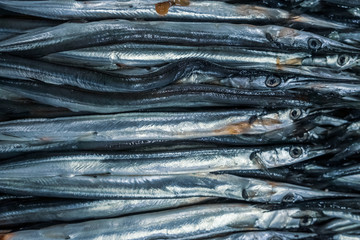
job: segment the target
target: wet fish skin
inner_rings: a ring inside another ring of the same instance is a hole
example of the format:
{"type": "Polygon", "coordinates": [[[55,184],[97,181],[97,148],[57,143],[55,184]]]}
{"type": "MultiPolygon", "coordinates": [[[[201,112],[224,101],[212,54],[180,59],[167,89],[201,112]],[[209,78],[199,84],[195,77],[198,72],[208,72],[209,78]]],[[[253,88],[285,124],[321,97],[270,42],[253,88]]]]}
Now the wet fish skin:
{"type": "Polygon", "coordinates": [[[252,134],[261,134],[289,127],[293,127],[295,122],[307,117],[309,114],[309,109],[285,109],[280,111],[246,110],[216,111],[212,112],[207,111],[201,112],[162,112],[128,113],[71,117],[57,118],[29,119],[9,121],[0,123],[0,140],[23,141],[43,141],[47,142],[68,141],[118,141],[141,140],[175,140],[217,136],[252,134]]]}
{"type": "Polygon", "coordinates": [[[193,174],[179,175],[147,176],[123,176],[103,175],[83,176],[28,178],[18,178],[0,179],[0,185],[2,193],[12,194],[41,196],[46,197],[89,199],[128,199],[167,198],[202,197],[218,197],[264,203],[284,203],[326,198],[359,197],[355,194],[349,194],[334,192],[327,192],[290,184],[273,182],[249,178],[245,178],[223,174],[193,174]]]}
{"type": "MultiPolygon", "coordinates": [[[[354,78],[352,80],[346,76],[343,76],[343,80],[341,75],[335,76],[336,81],[332,80],[328,75],[324,78],[319,77],[301,76],[295,75],[291,76],[272,74],[265,74],[251,77],[243,76],[233,76],[226,78],[222,78],[215,80],[209,80],[209,82],[223,86],[225,86],[242,89],[271,90],[277,90],[281,89],[286,90],[312,90],[324,93],[333,93],[338,94],[346,99],[352,97],[356,98],[356,94],[358,94],[360,90],[359,85],[360,82],[354,78]]],[[[193,83],[190,81],[199,81],[195,78],[189,78],[189,80],[183,79],[179,82],[180,84],[183,80],[186,84],[193,83]]],[[[320,72],[313,72],[314,75],[320,72]]]]}
{"type": "Polygon", "coordinates": [[[265,103],[269,108],[274,107],[309,107],[342,105],[351,106],[351,104],[357,105],[355,100],[352,104],[346,99],[342,99],[335,93],[331,96],[308,90],[301,91],[285,90],[270,90],[266,88],[255,92],[250,89],[236,89],[228,87],[219,86],[204,84],[182,84],[172,85],[148,92],[140,92],[136,94],[128,93],[103,93],[87,91],[65,87],[58,87],[54,85],[37,82],[6,79],[0,79],[0,89],[34,100],[38,102],[56,107],[61,107],[66,108],[74,112],[81,112],[114,113],[138,110],[166,108],[201,107],[227,106],[250,107],[263,106],[265,103]]]}
{"type": "Polygon", "coordinates": [[[178,20],[185,21],[226,22],[261,24],[278,23],[292,25],[295,23],[302,27],[343,29],[350,28],[346,25],[335,22],[325,21],[321,19],[304,15],[294,16],[290,12],[277,8],[269,8],[258,6],[243,4],[230,4],[220,1],[193,1],[187,6],[172,6],[163,12],[157,12],[156,6],[160,1],[146,1],[146,3],[135,1],[128,1],[124,2],[114,1],[90,1],[84,3],[80,1],[40,1],[40,7],[33,7],[39,5],[38,1],[0,1],[0,6],[5,9],[29,15],[53,19],[67,20],[74,19],[84,19],[95,20],[120,18],[132,20],[135,19],[158,20],[174,21],[178,20]]]}
{"type": "Polygon", "coordinates": [[[0,163],[0,178],[37,177],[110,174],[113,175],[156,175],[179,174],[209,172],[231,170],[260,169],[265,169],[289,165],[328,153],[333,151],[325,147],[299,146],[293,146],[244,148],[217,148],[182,150],[147,152],[125,153],[89,152],[78,153],[36,154],[26,155],[0,163]]]}
{"type": "Polygon", "coordinates": [[[144,75],[134,76],[119,75],[114,76],[93,71],[66,66],[58,65],[35,60],[0,54],[0,76],[14,79],[31,80],[37,80],[56,85],[65,85],[72,86],[87,90],[102,92],[136,92],[154,89],[165,86],[181,78],[185,75],[190,73],[200,65],[201,67],[207,64],[198,61],[194,61],[189,64],[188,62],[184,61],[177,62],[160,69],[158,71],[144,75]]]}
{"type": "Polygon", "coordinates": [[[19,199],[2,200],[0,208],[0,228],[12,227],[30,223],[47,222],[54,222],[59,221],[66,222],[114,217],[150,211],[156,211],[201,203],[211,200],[213,198],[197,198],[157,199],[149,199],[107,200],[87,200],[63,199],[23,198],[17,198],[19,199]]]}
{"type": "MultiPolygon", "coordinates": [[[[263,51],[225,46],[178,46],[158,44],[144,44],[126,43],[79,49],[55,53],[44,56],[43,60],[56,63],[83,67],[86,66],[90,69],[113,73],[115,71],[121,73],[121,65],[127,68],[146,67],[152,67],[174,62],[194,59],[217,64],[221,66],[233,69],[232,74],[242,76],[248,70],[253,71],[261,68],[265,71],[277,73],[290,73],[301,74],[305,76],[335,78],[345,78],[347,74],[339,74],[336,71],[349,69],[360,64],[357,54],[331,54],[324,56],[314,56],[308,53],[299,52],[293,53],[268,51],[270,50],[263,51]],[[315,69],[318,71],[308,71],[308,68],[303,68],[303,66],[320,67],[315,69]],[[321,68],[329,68],[324,70],[321,68]],[[330,69],[334,71],[330,73],[330,69]],[[238,75],[236,70],[239,70],[238,75]]],[[[219,68],[219,66],[210,64],[209,68],[219,68]]],[[[219,72],[224,71],[220,67],[219,72]]],[[[352,75],[348,73],[348,78],[352,75]]],[[[206,63],[203,68],[206,69],[206,63]]],[[[356,76],[352,79],[358,79],[356,76]]]]}
{"type": "MultiPolygon", "coordinates": [[[[42,58],[52,62],[82,65],[93,65],[96,69],[115,70],[119,68],[117,64],[136,67],[143,67],[164,64],[170,62],[174,62],[186,59],[200,59],[224,65],[236,66],[238,69],[242,65],[248,66],[252,64],[277,65],[285,65],[290,64],[301,65],[301,60],[312,55],[308,53],[283,53],[267,51],[261,51],[225,46],[184,46],[157,44],[146,44],[127,43],[123,44],[119,44],[86,48],[54,53],[48,55],[42,58]]],[[[275,68],[281,71],[281,67],[275,68]]]]}
{"type": "Polygon", "coordinates": [[[95,239],[100,236],[104,239],[143,239],[172,237],[178,239],[186,239],[203,238],[236,231],[243,231],[288,228],[298,228],[301,226],[306,226],[314,222],[321,221],[321,213],[310,211],[299,211],[299,209],[287,209],[272,211],[267,211],[263,209],[243,204],[213,204],[209,205],[196,206],[152,213],[119,218],[91,221],[75,224],[59,225],[37,230],[33,230],[21,231],[4,235],[2,237],[8,240],[27,239],[60,239],[95,239]],[[189,226],[180,228],[177,226],[189,226]]]}
{"type": "Polygon", "coordinates": [[[257,26],[241,24],[229,24],[174,22],[132,22],[124,20],[108,20],[103,21],[84,23],[67,23],[51,28],[47,28],[44,32],[40,32],[25,34],[6,40],[0,42],[0,52],[16,52],[24,54],[30,54],[32,57],[37,56],[43,56],[51,53],[106,44],[112,44],[124,42],[142,42],[176,44],[189,45],[220,45],[248,47],[264,49],[278,49],[297,50],[311,52],[360,52],[357,48],[308,32],[301,31],[289,28],[272,25],[262,26],[257,26]]]}

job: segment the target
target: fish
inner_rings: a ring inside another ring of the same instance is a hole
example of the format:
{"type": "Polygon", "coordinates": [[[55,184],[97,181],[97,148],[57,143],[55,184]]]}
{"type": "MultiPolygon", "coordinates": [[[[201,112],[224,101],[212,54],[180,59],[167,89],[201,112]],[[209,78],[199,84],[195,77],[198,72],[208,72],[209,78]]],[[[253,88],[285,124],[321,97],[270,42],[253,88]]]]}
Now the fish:
{"type": "Polygon", "coordinates": [[[139,199],[117,200],[87,200],[65,199],[51,199],[30,197],[26,198],[17,197],[19,198],[3,200],[0,207],[0,228],[8,228],[30,223],[51,222],[61,222],[82,221],[94,219],[117,217],[125,215],[153,211],[157,211],[202,203],[207,202],[214,199],[204,197],[165,199],[139,199]]]}
{"type": "Polygon", "coordinates": [[[302,27],[345,29],[350,27],[348,25],[335,22],[325,21],[318,18],[305,15],[294,15],[287,11],[277,8],[269,8],[246,4],[231,4],[220,1],[193,1],[185,0],[177,1],[173,0],[165,1],[153,0],[144,2],[134,1],[78,1],[70,0],[66,1],[42,0],[39,7],[33,7],[39,4],[39,1],[0,1],[0,7],[12,11],[28,15],[51,19],[64,20],[73,20],[80,19],[84,20],[119,19],[126,19],[133,20],[137,19],[175,21],[177,20],[186,21],[222,22],[245,23],[254,23],[261,24],[278,23],[292,25],[300,22],[302,27]]]}
{"type": "Polygon", "coordinates": [[[20,195],[29,195],[45,197],[89,199],[122,199],[173,198],[196,197],[219,197],[252,202],[267,203],[286,203],[318,199],[331,198],[358,197],[358,194],[339,192],[323,191],[297,185],[250,178],[246,178],[225,174],[198,173],[194,174],[159,175],[143,176],[120,176],[108,174],[100,175],[58,176],[48,177],[36,177],[0,178],[0,188],[2,193],[20,195]]]}
{"type": "Polygon", "coordinates": [[[136,93],[111,93],[88,91],[62,86],[62,87],[50,84],[46,84],[41,82],[6,79],[0,79],[0,88],[7,91],[35,101],[40,103],[57,107],[66,108],[74,112],[118,113],[123,112],[148,109],[181,108],[190,108],[224,106],[251,107],[266,106],[270,108],[292,107],[296,108],[337,106],[358,106],[357,99],[343,99],[335,93],[331,95],[312,91],[306,88],[304,91],[276,89],[269,91],[269,89],[265,89],[254,91],[251,89],[236,89],[232,87],[206,84],[174,84],[159,89],[136,93]]]}
{"type": "MultiPolygon", "coordinates": [[[[326,78],[320,78],[292,75],[294,76],[278,75],[273,75],[269,74],[267,75],[262,75],[250,77],[243,76],[234,76],[226,78],[221,78],[213,80],[209,78],[209,83],[227,87],[242,89],[267,90],[311,90],[325,94],[332,94],[330,93],[338,94],[343,99],[357,101],[360,89],[358,80],[342,80],[335,77],[336,81],[326,78]]],[[[180,83],[190,84],[194,81],[202,81],[193,77],[188,79],[182,79],[177,82],[180,83]]],[[[208,79],[204,79],[205,83],[207,83],[208,79]]]]}
{"type": "MultiPolygon", "coordinates": [[[[243,69],[261,69],[265,71],[293,73],[317,77],[321,74],[321,70],[315,71],[302,71],[302,66],[323,67],[338,71],[349,69],[360,64],[360,61],[357,55],[341,54],[322,56],[314,56],[308,53],[297,52],[295,53],[264,51],[224,46],[181,46],[157,44],[147,44],[125,43],[80,49],[54,53],[44,56],[43,60],[56,63],[81,67],[87,65],[89,69],[112,72],[118,70],[120,74],[122,68],[153,67],[159,65],[163,65],[174,62],[195,59],[218,64],[225,67],[242,70],[243,69]]],[[[338,77],[334,73],[327,78],[338,77]]]]}
{"type": "Polygon", "coordinates": [[[0,52],[12,52],[19,53],[33,57],[40,57],[51,53],[63,51],[102,45],[129,42],[139,42],[175,44],[188,45],[220,45],[246,47],[261,49],[281,49],[323,53],[329,52],[352,53],[358,53],[359,49],[355,47],[338,42],[316,34],[285,27],[273,25],[257,26],[245,24],[214,23],[170,22],[153,21],[147,22],[135,22],[124,20],[104,20],[86,23],[66,23],[50,28],[32,33],[28,33],[5,40],[0,41],[0,52]]]}
{"type": "Polygon", "coordinates": [[[184,46],[157,44],[148,44],[126,43],[124,44],[119,44],[93,47],[68,51],[54,53],[41,58],[52,62],[64,64],[74,64],[78,66],[89,65],[95,69],[114,70],[119,69],[118,65],[122,65],[132,67],[146,67],[159,65],[179,61],[186,59],[199,59],[224,65],[241,67],[243,65],[261,64],[265,67],[268,65],[301,65],[301,60],[312,55],[308,53],[284,53],[265,51],[252,50],[226,46],[184,46]]]}
{"type": "Polygon", "coordinates": [[[325,57],[315,57],[307,58],[302,61],[302,64],[307,65],[314,66],[318,66],[330,68],[338,71],[342,71],[353,68],[354,67],[360,65],[360,60],[358,55],[338,54],[334,54],[336,55],[329,55],[325,57]]]}
{"type": "Polygon", "coordinates": [[[109,219],[88,221],[79,223],[58,225],[40,229],[20,231],[4,234],[0,237],[7,240],[28,239],[96,239],[100,237],[104,239],[148,239],[155,238],[160,239],[164,238],[185,239],[206,238],[239,231],[287,229],[304,227],[319,222],[323,221],[320,212],[312,211],[302,211],[296,208],[270,211],[254,206],[243,204],[206,204],[208,205],[193,206],[170,210],[109,219]]]}
{"type": "Polygon", "coordinates": [[[0,54],[0,76],[14,79],[31,80],[36,80],[55,85],[64,85],[76,87],[87,90],[102,92],[136,92],[149,90],[165,86],[181,78],[190,73],[195,69],[204,67],[205,63],[196,61],[189,64],[187,61],[180,61],[167,66],[149,74],[135,76],[121,75],[112,76],[112,75],[77,68],[38,61],[36,60],[0,54]]]}
{"type": "Polygon", "coordinates": [[[50,142],[73,141],[120,141],[143,140],[172,140],[189,139],[205,137],[218,136],[250,134],[262,134],[284,128],[289,127],[293,127],[296,122],[307,117],[315,113],[310,111],[312,109],[303,109],[295,108],[276,111],[255,110],[236,110],[179,112],[137,112],[102,115],[92,115],[68,117],[56,118],[45,118],[23,119],[10,121],[0,122],[0,140],[15,141],[39,141],[50,142]]]}
{"type": "Polygon", "coordinates": [[[252,147],[189,149],[191,150],[154,151],[127,153],[94,152],[58,153],[50,153],[26,155],[0,162],[0,178],[37,177],[64,176],[87,175],[99,175],[104,174],[117,175],[130,175],[134,176],[145,175],[157,175],[180,174],[210,172],[232,170],[261,169],[266,169],[289,165],[336,151],[336,149],[326,149],[326,147],[289,145],[291,146],[252,147]]]}

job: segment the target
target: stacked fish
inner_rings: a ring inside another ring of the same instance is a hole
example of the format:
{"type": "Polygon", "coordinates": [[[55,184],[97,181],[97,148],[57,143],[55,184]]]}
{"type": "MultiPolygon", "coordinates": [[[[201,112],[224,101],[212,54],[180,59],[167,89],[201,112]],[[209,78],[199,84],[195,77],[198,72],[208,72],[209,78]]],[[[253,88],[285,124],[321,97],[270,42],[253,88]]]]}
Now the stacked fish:
{"type": "Polygon", "coordinates": [[[360,0],[295,0],[223,1],[199,0],[0,0],[0,240],[35,239],[257,239],[274,240],[297,239],[360,239],[360,166],[358,160],[360,143],[360,0]]]}

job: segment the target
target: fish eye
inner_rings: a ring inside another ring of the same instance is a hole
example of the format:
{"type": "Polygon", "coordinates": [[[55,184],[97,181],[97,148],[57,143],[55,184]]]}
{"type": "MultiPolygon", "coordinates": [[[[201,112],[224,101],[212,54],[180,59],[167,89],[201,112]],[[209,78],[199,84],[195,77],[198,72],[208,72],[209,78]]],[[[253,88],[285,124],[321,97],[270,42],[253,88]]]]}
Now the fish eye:
{"type": "Polygon", "coordinates": [[[273,76],[269,76],[265,81],[265,84],[266,86],[271,88],[279,86],[281,82],[281,79],[277,77],[273,76]]]}
{"type": "Polygon", "coordinates": [[[339,56],[337,60],[337,62],[340,66],[344,66],[349,60],[350,59],[349,55],[345,54],[343,54],[339,56]]]}
{"type": "Polygon", "coordinates": [[[285,203],[291,203],[295,202],[295,198],[294,194],[290,193],[286,194],[282,199],[282,202],[285,203]]]}
{"type": "Polygon", "coordinates": [[[320,49],[322,45],[322,43],[320,42],[321,41],[315,38],[309,38],[308,43],[309,48],[312,50],[316,51],[320,49]]]}
{"type": "Polygon", "coordinates": [[[299,109],[292,109],[290,112],[290,118],[293,120],[295,120],[299,118],[302,114],[301,110],[299,109]]]}
{"type": "Polygon", "coordinates": [[[303,152],[303,150],[299,147],[291,147],[289,151],[290,156],[293,158],[297,158],[301,156],[303,152]]]}
{"type": "Polygon", "coordinates": [[[307,226],[311,225],[312,221],[312,218],[309,216],[304,216],[300,221],[300,226],[307,226]]]}

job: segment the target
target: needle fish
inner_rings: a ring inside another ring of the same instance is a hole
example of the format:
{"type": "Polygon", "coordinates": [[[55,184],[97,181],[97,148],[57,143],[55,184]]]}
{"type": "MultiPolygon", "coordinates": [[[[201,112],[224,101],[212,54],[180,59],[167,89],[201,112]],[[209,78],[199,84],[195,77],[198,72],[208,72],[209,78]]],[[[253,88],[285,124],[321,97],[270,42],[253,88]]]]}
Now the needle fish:
{"type": "Polygon", "coordinates": [[[24,14],[46,18],[63,20],[78,19],[100,20],[103,19],[127,19],[131,20],[138,19],[175,21],[173,20],[200,22],[198,21],[215,22],[257,23],[259,24],[280,23],[289,25],[300,24],[304,27],[327,28],[340,29],[349,28],[347,25],[335,22],[326,21],[321,19],[305,15],[295,15],[284,10],[244,4],[230,4],[220,1],[198,1],[182,0],[178,1],[174,0],[166,1],[156,0],[138,1],[134,0],[130,1],[121,1],[115,0],[109,1],[105,0],[93,1],[77,1],[73,0],[59,1],[53,0],[43,1],[22,1],[0,0],[0,6],[4,9],[24,14]]]}
{"type": "MultiPolygon", "coordinates": [[[[325,93],[334,93],[344,97],[359,96],[360,90],[360,80],[342,80],[338,78],[332,79],[303,76],[289,75],[286,76],[282,75],[269,75],[260,75],[251,77],[241,76],[234,76],[210,80],[209,83],[241,89],[272,90],[280,90],[278,89],[287,90],[295,89],[302,90],[312,90],[325,93]]],[[[190,84],[194,81],[200,81],[195,77],[191,78],[181,79],[178,83],[183,83],[190,84]]],[[[204,79],[206,83],[208,80],[204,79]]]]}
{"type": "Polygon", "coordinates": [[[139,112],[103,115],[80,116],[57,118],[28,119],[0,122],[0,139],[11,141],[42,141],[46,142],[61,141],[120,141],[143,140],[173,140],[188,139],[204,137],[249,134],[261,134],[288,127],[292,127],[298,121],[305,118],[309,115],[309,111],[304,109],[286,109],[277,111],[253,110],[245,110],[181,112],[139,112]]]}
{"type": "Polygon", "coordinates": [[[338,42],[322,36],[312,33],[274,25],[258,26],[242,24],[214,23],[166,22],[153,21],[147,22],[133,22],[125,20],[107,20],[85,23],[66,23],[41,31],[23,34],[0,42],[0,52],[23,52],[23,54],[27,54],[40,56],[56,52],[101,45],[128,42],[140,42],[173,44],[190,45],[221,45],[269,49],[284,49],[311,52],[359,52],[358,48],[338,42]]]}
{"type": "Polygon", "coordinates": [[[105,240],[116,239],[163,239],[167,238],[178,239],[193,239],[211,237],[227,233],[231,233],[241,231],[286,229],[306,227],[314,223],[324,221],[321,212],[313,211],[302,211],[296,208],[269,211],[261,208],[244,204],[209,204],[207,205],[187,207],[177,209],[117,218],[91,221],[80,223],[62,225],[58,225],[36,230],[26,230],[5,234],[1,237],[6,240],[29,239],[98,239],[100,238],[105,240]]]}
{"type": "Polygon", "coordinates": [[[261,106],[274,107],[301,107],[332,106],[337,105],[351,107],[351,103],[341,99],[334,92],[331,96],[312,91],[300,91],[286,90],[266,89],[255,91],[248,89],[235,89],[235,88],[204,84],[182,84],[172,85],[155,90],[136,93],[107,93],[84,91],[75,89],[37,82],[6,79],[0,79],[0,88],[47,105],[66,108],[74,112],[80,112],[115,113],[129,111],[148,109],[169,108],[228,106],[247,107],[261,106]]]}
{"type": "Polygon", "coordinates": [[[95,199],[124,199],[147,198],[172,198],[195,197],[218,197],[248,201],[254,202],[269,203],[295,202],[316,199],[329,198],[356,197],[359,195],[318,190],[296,185],[235,176],[224,174],[197,173],[197,174],[158,175],[156,176],[130,176],[102,175],[89,175],[42,177],[0,178],[0,191],[9,194],[29,195],[47,197],[70,198],[95,199]]]}
{"type": "Polygon", "coordinates": [[[237,69],[259,69],[278,72],[293,72],[294,68],[290,68],[285,66],[296,66],[298,69],[298,73],[315,77],[319,76],[318,71],[302,71],[301,66],[326,67],[337,71],[348,69],[360,64],[360,61],[357,55],[343,54],[330,54],[326,56],[313,56],[308,53],[285,53],[266,51],[252,50],[241,48],[222,46],[178,46],[155,44],[141,44],[127,43],[114,45],[87,48],[55,53],[47,55],[43,59],[52,62],[82,67],[85,66],[98,70],[112,71],[123,68],[148,67],[174,62],[194,59],[210,62],[237,69]]]}
{"type": "Polygon", "coordinates": [[[10,227],[22,224],[42,222],[63,221],[74,221],[105,218],[116,217],[124,215],[150,211],[161,210],[200,203],[213,199],[211,198],[195,198],[157,199],[148,199],[108,200],[87,200],[65,199],[28,198],[20,198],[0,201],[0,228],[10,227]]]}
{"type": "Polygon", "coordinates": [[[221,72],[221,68],[208,63],[197,61],[192,62],[184,61],[173,63],[162,68],[154,72],[148,74],[135,76],[122,76],[118,75],[114,76],[97,72],[67,66],[63,66],[45,62],[0,54],[0,76],[18,79],[29,80],[37,80],[56,85],[69,85],[88,90],[103,92],[135,92],[148,90],[165,86],[183,77],[198,68],[215,68],[213,71],[221,72]]]}
{"type": "Polygon", "coordinates": [[[0,178],[35,177],[71,175],[99,175],[103,174],[120,175],[158,175],[191,173],[210,172],[228,170],[255,169],[270,168],[289,165],[326,154],[333,151],[324,147],[302,146],[292,146],[267,147],[217,148],[181,150],[154,152],[119,153],[97,152],[43,154],[24,156],[4,162],[0,162],[0,178]]]}

